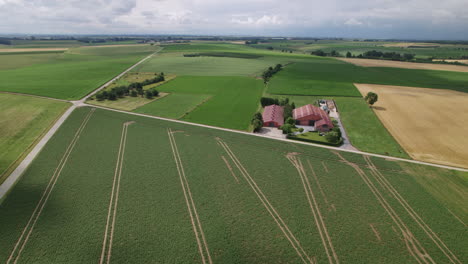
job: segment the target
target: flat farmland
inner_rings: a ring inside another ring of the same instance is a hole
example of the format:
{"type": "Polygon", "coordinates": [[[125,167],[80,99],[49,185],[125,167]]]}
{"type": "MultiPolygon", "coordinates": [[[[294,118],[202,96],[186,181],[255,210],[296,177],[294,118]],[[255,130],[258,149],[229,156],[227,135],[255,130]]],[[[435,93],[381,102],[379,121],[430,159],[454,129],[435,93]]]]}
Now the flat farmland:
{"type": "Polygon", "coordinates": [[[373,109],[384,125],[411,157],[418,160],[468,168],[468,155],[466,135],[468,134],[468,128],[463,120],[468,120],[468,94],[454,91],[408,87],[355,84],[363,95],[370,91],[376,92],[379,96],[379,101],[374,105],[373,109]]]}
{"type": "Polygon", "coordinates": [[[358,66],[369,67],[386,67],[399,68],[412,69],[435,70],[448,71],[463,72],[468,73],[468,66],[452,65],[443,64],[423,63],[419,63],[405,62],[385,60],[369,59],[364,59],[342,58],[338,59],[358,66]]]}
{"type": "Polygon", "coordinates": [[[71,49],[65,53],[48,55],[44,54],[0,55],[4,64],[14,66],[4,67],[0,66],[0,91],[4,91],[37,95],[70,100],[80,99],[87,94],[140,60],[159,49],[158,47],[136,45],[135,47],[129,47],[83,48],[71,49]]]}
{"type": "MultiPolygon", "coordinates": [[[[461,204],[429,191],[427,169],[385,160],[262,138],[84,107],[75,111],[46,146],[0,207],[0,258],[9,263],[152,263],[419,263],[423,262],[450,263],[463,263],[468,260],[465,231],[468,217],[461,204]]],[[[443,170],[430,176],[440,181],[445,177],[455,177],[460,180],[440,187],[438,192],[467,191],[467,174],[443,170]]]]}
{"type": "Polygon", "coordinates": [[[4,181],[6,177],[22,159],[24,155],[28,152],[53,123],[71,104],[64,102],[27,96],[0,93],[0,183],[4,181]]]}
{"type": "Polygon", "coordinates": [[[158,87],[159,91],[172,94],[165,98],[152,102],[134,110],[136,112],[165,117],[174,118],[180,118],[186,121],[229,128],[243,130],[247,130],[252,116],[258,108],[259,101],[264,89],[263,81],[256,79],[247,77],[235,76],[180,76],[169,82],[158,87]]]}
{"type": "Polygon", "coordinates": [[[171,74],[184,75],[211,76],[253,76],[260,75],[265,69],[278,63],[283,63],[284,59],[274,57],[272,58],[244,58],[222,57],[205,56],[193,57],[184,57],[182,53],[168,53],[155,57],[134,69],[134,71],[143,72],[162,72],[171,74]]]}

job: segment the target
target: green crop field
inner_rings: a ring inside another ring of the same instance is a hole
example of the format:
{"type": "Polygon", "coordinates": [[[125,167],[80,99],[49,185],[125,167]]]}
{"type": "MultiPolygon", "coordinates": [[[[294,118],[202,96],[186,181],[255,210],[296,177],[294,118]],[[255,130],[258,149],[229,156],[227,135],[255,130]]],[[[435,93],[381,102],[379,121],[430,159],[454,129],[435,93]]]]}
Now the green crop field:
{"type": "Polygon", "coordinates": [[[172,118],[177,118],[184,114],[183,120],[198,123],[235,129],[246,130],[248,129],[252,115],[257,109],[264,87],[262,81],[246,77],[220,76],[213,77],[197,76],[181,76],[166,84],[158,87],[158,91],[172,93],[168,97],[148,104],[134,111],[137,112],[172,118]],[[194,95],[193,99],[188,95],[194,95]],[[199,103],[203,103],[195,108],[199,103]],[[184,100],[179,102],[176,100],[184,100]]]}
{"type": "Polygon", "coordinates": [[[468,185],[468,174],[369,157],[247,135],[193,126],[85,107],[76,110],[48,143],[0,207],[0,259],[8,263],[96,263],[106,259],[114,263],[338,263],[417,263],[430,260],[436,263],[464,263],[468,261],[466,226],[468,219],[466,208],[468,185]],[[442,183],[436,190],[431,184],[442,183]],[[49,181],[54,184],[47,189],[49,181]]]}
{"type": "Polygon", "coordinates": [[[468,92],[468,73],[443,71],[403,69],[398,68],[362,67],[332,59],[317,59],[311,58],[308,60],[302,60],[287,66],[283,71],[279,73],[271,80],[268,91],[269,93],[276,94],[313,95],[338,96],[360,96],[359,92],[353,85],[353,83],[363,83],[406,86],[457,90],[456,91],[468,92]]]}
{"type": "Polygon", "coordinates": [[[8,59],[8,61],[1,61],[9,65],[18,65],[17,61],[21,58],[23,67],[17,67],[4,69],[0,70],[0,91],[17,92],[51,97],[55,98],[72,100],[81,98],[107,81],[151,53],[160,48],[149,46],[121,47],[85,48],[84,54],[79,54],[83,48],[73,49],[58,56],[52,55],[43,60],[42,59],[45,55],[41,54],[11,55],[0,55],[0,57],[8,59]]]}
{"type": "Polygon", "coordinates": [[[41,52],[42,53],[29,53],[25,54],[25,53],[18,54],[4,53],[0,53],[0,58],[2,62],[0,65],[0,74],[2,70],[21,68],[36,64],[52,62],[64,55],[56,52],[50,52],[45,53],[41,52]]]}
{"type": "Polygon", "coordinates": [[[188,113],[193,110],[211,97],[211,95],[193,94],[174,93],[158,100],[154,102],[150,103],[138,108],[134,112],[152,115],[162,117],[168,118],[177,119],[181,118],[188,113]]]}
{"type": "MultiPolygon", "coordinates": [[[[375,50],[383,52],[395,52],[403,54],[406,53],[414,54],[418,58],[427,58],[432,57],[438,59],[442,59],[457,58],[468,55],[468,45],[458,44],[436,43],[423,43],[421,45],[437,46],[439,47],[422,47],[418,48],[412,47],[404,47],[392,46],[398,42],[378,41],[362,41],[340,40],[294,40],[290,41],[282,40],[278,40],[249,46],[261,49],[266,49],[271,47],[275,50],[285,50],[304,53],[309,53],[315,50],[320,50],[329,53],[333,50],[338,51],[343,57],[348,51],[355,55],[358,55],[371,50],[375,50]]],[[[421,44],[415,43],[410,43],[409,46],[417,46],[421,44]]]]}
{"type": "Polygon", "coordinates": [[[243,58],[221,57],[199,56],[201,57],[184,57],[183,54],[177,53],[172,53],[160,56],[156,56],[147,62],[135,68],[134,71],[145,72],[163,72],[172,74],[183,75],[217,76],[251,76],[260,75],[267,67],[284,62],[279,58],[273,58],[275,57],[249,59],[243,58]]]}
{"type": "Polygon", "coordinates": [[[68,108],[70,104],[63,102],[52,100],[19,95],[0,93],[0,183],[2,183],[7,175],[9,175],[15,167],[35,144],[38,139],[42,136],[58,117],[62,113],[68,108]]]}

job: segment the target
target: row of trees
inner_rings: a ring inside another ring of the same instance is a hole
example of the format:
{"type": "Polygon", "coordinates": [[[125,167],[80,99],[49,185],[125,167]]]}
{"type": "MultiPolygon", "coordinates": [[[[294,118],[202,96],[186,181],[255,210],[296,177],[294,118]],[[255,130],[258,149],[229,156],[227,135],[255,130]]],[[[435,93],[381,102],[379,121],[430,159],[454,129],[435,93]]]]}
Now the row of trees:
{"type": "Polygon", "coordinates": [[[281,70],[283,66],[281,64],[277,64],[273,69],[273,67],[269,67],[262,75],[262,79],[263,78],[265,84],[269,81],[272,76],[281,70]]]}
{"type": "Polygon", "coordinates": [[[399,53],[395,52],[384,52],[373,50],[369,51],[367,51],[362,54],[360,54],[357,56],[353,55],[348,51],[345,57],[352,58],[356,57],[359,58],[382,59],[388,59],[402,61],[410,61],[414,59],[415,55],[414,54],[404,53],[403,55],[399,53]]]}
{"type": "Polygon", "coordinates": [[[122,98],[126,96],[136,97],[138,96],[145,97],[151,99],[159,95],[159,91],[153,88],[145,90],[144,91],[143,87],[148,85],[165,81],[164,73],[160,73],[155,77],[151,79],[148,79],[142,82],[136,82],[132,83],[127,86],[120,86],[112,88],[110,91],[101,91],[96,94],[96,98],[98,101],[109,100],[117,100],[118,98],[122,98]]]}
{"type": "Polygon", "coordinates": [[[339,53],[335,50],[333,50],[329,53],[327,53],[321,50],[314,50],[316,51],[312,51],[311,54],[312,55],[326,57],[324,56],[339,57],[341,56],[340,53],[339,53]]]}

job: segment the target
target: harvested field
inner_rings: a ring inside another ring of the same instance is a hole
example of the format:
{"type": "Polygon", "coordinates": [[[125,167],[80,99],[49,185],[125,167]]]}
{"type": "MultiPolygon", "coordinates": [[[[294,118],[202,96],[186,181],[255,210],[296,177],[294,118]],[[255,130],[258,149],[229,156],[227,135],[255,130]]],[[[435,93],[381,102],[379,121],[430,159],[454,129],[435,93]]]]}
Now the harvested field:
{"type": "Polygon", "coordinates": [[[363,95],[370,91],[376,92],[379,96],[379,100],[373,107],[374,111],[388,130],[410,156],[417,160],[468,168],[468,144],[466,138],[468,134],[468,126],[464,120],[468,120],[468,94],[454,91],[423,88],[377,85],[363,84],[355,84],[363,95]]]}
{"type": "Polygon", "coordinates": [[[81,107],[74,112],[44,148],[0,207],[0,259],[9,263],[152,263],[156,260],[162,263],[443,263],[467,263],[468,257],[465,248],[467,237],[462,235],[466,230],[467,215],[464,206],[455,198],[467,191],[468,174],[461,173],[452,181],[435,190],[429,185],[446,181],[453,171],[406,163],[401,167],[399,163],[348,153],[335,153],[325,149],[153,119],[86,107],[81,107]],[[457,196],[444,196],[458,190],[457,196]]]}
{"type": "Polygon", "coordinates": [[[50,51],[65,51],[69,49],[67,48],[3,48],[5,49],[0,49],[0,53],[21,52],[33,52],[50,51]]]}
{"type": "Polygon", "coordinates": [[[387,47],[392,47],[407,48],[412,46],[423,47],[428,47],[441,46],[441,44],[433,43],[414,43],[403,42],[399,43],[390,43],[382,44],[382,46],[387,47]]]}
{"type": "Polygon", "coordinates": [[[468,67],[464,66],[456,65],[436,64],[426,63],[421,63],[405,62],[384,60],[368,59],[343,58],[336,58],[339,60],[354,64],[359,66],[368,67],[387,67],[396,68],[413,69],[432,70],[447,71],[464,72],[468,72],[468,67]]]}
{"type": "Polygon", "coordinates": [[[433,61],[443,61],[453,63],[453,62],[457,62],[465,64],[468,64],[468,60],[466,59],[436,59],[433,61]]]}

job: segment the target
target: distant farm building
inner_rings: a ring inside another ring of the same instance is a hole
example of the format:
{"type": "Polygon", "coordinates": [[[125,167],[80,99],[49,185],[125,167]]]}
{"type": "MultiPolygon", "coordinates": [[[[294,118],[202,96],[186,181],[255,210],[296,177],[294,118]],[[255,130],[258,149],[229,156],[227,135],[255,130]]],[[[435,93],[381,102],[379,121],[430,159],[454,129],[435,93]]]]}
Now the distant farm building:
{"type": "Polygon", "coordinates": [[[266,127],[279,127],[283,125],[284,123],[283,111],[283,107],[276,105],[269,105],[264,108],[264,111],[262,116],[263,118],[263,126],[266,127]]]}
{"type": "Polygon", "coordinates": [[[326,112],[322,109],[318,107],[309,104],[304,106],[297,108],[293,110],[293,117],[296,121],[296,125],[310,126],[314,126],[315,130],[323,132],[328,131],[333,128],[333,124],[330,118],[326,112]]]}

